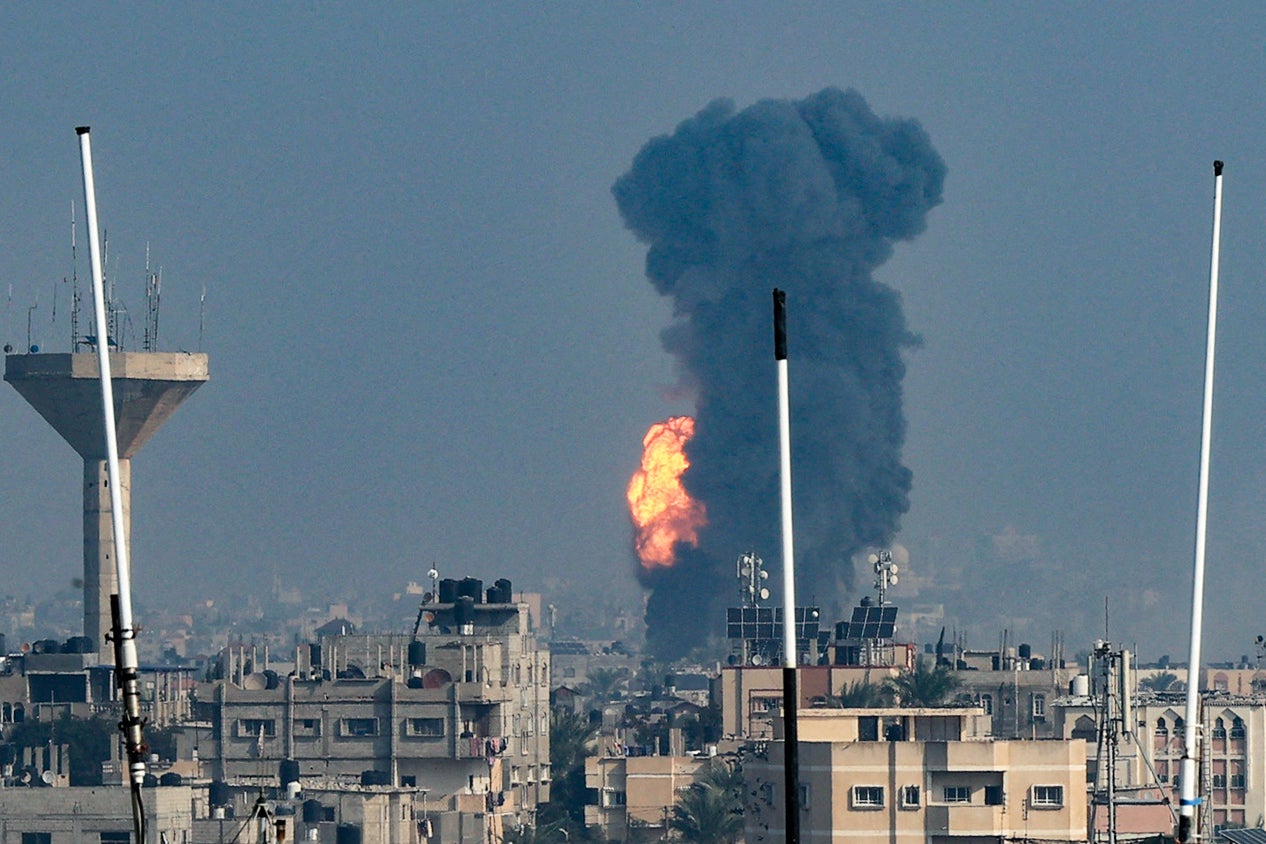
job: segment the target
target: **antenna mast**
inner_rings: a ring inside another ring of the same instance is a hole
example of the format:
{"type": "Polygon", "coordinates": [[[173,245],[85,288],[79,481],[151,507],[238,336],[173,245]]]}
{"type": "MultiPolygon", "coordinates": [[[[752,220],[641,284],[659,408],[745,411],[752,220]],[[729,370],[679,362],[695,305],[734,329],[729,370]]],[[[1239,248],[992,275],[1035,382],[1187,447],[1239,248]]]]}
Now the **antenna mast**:
{"type": "Polygon", "coordinates": [[[1190,646],[1184,722],[1184,745],[1180,768],[1180,812],[1176,841],[1183,844],[1193,839],[1196,808],[1201,802],[1197,795],[1197,766],[1195,760],[1199,706],[1203,599],[1207,530],[1207,516],[1216,339],[1223,161],[1214,161],[1215,181],[1213,226],[1210,275],[1202,426],[1191,621],[1190,646]]]}
{"type": "MultiPolygon", "coordinates": [[[[133,821],[137,842],[145,842],[145,821],[141,798],[141,791],[146,770],[138,681],[138,657],[135,644],[127,541],[124,522],[117,435],[110,365],[109,338],[98,335],[96,345],[101,389],[114,536],[118,594],[111,598],[116,683],[122,697],[124,712],[120,727],[125,740],[132,797],[133,821]]],[[[101,254],[98,242],[94,183],[88,127],[78,127],[80,143],[95,315],[99,327],[106,326],[105,301],[101,254]]]]}
{"type": "Polygon", "coordinates": [[[784,604],[783,631],[783,700],[785,791],[785,827],[787,844],[800,844],[800,810],[798,768],[798,710],[797,667],[798,661],[792,517],[792,501],[789,410],[789,393],[785,312],[786,293],[776,288],[773,292],[774,312],[774,340],[778,387],[778,408],[780,439],[781,510],[784,604]]]}

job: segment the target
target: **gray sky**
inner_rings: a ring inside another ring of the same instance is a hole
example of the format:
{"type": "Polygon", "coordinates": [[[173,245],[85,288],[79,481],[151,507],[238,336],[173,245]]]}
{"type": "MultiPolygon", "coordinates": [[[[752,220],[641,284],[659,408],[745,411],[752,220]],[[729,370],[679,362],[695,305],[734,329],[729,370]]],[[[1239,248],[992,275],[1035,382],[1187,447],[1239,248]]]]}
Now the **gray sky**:
{"type": "MultiPolygon", "coordinates": [[[[6,5],[0,12],[0,335],[22,347],[33,302],[34,341],[64,351],[71,336],[64,287],[52,322],[53,286],[70,272],[69,205],[81,199],[75,125],[92,125],[99,207],[121,296],[142,326],[145,243],[164,272],[163,347],[197,349],[199,292],[208,290],[202,348],[211,354],[212,379],[134,461],[136,598],[156,603],[225,594],[224,583],[287,573],[332,592],[398,589],[436,561],[446,575],[508,576],[530,588],[557,573],[638,601],[623,494],[648,424],[692,407],[673,391],[674,369],[658,340],[672,313],[642,276],[644,250],[622,226],[609,188],[644,144],[723,95],[742,108],[764,97],[801,98],[829,85],[856,88],[879,114],[919,119],[950,172],[926,234],[900,246],[878,277],[902,291],[909,324],[924,340],[906,359],[907,462],[915,483],[900,542],[911,551],[905,603],[944,603],[947,621],[984,647],[1007,625],[1042,648],[1058,625],[1074,650],[1102,632],[1106,597],[1113,639],[1138,642],[1145,658],[1186,654],[1214,158],[1226,159],[1219,367],[1210,526],[1208,655],[1252,654],[1262,586],[1266,497],[1264,267],[1266,11],[1255,5],[1134,4],[693,4],[301,5],[6,5]]],[[[80,573],[79,459],[8,386],[0,390],[0,591],[26,596],[65,586],[80,573]]]]}

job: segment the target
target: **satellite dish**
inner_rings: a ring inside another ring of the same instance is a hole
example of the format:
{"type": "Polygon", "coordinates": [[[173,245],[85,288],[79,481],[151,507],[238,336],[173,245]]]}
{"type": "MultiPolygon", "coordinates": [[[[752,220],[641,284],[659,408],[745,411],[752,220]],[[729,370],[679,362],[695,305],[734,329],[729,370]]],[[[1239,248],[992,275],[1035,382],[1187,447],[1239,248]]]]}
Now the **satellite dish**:
{"type": "Polygon", "coordinates": [[[761,665],[763,663],[763,659],[760,654],[754,654],[751,658],[751,664],[757,666],[761,665]]]}
{"type": "Polygon", "coordinates": [[[873,564],[878,563],[879,559],[878,555],[872,552],[867,558],[869,562],[873,564]]]}
{"type": "Polygon", "coordinates": [[[45,785],[53,785],[56,777],[52,771],[45,770],[40,777],[42,781],[45,785]]]}
{"type": "Polygon", "coordinates": [[[763,579],[768,579],[770,575],[768,571],[762,569],[759,576],[763,579]]]}
{"type": "Polygon", "coordinates": [[[770,596],[770,590],[767,588],[761,588],[759,592],[760,598],[763,600],[767,600],[770,596]]]}
{"type": "Polygon", "coordinates": [[[433,580],[437,578],[439,573],[436,568],[431,568],[428,572],[428,577],[433,580]]]}
{"type": "Polygon", "coordinates": [[[899,582],[899,579],[895,574],[890,577],[889,581],[891,584],[895,584],[899,582]]]}
{"type": "Polygon", "coordinates": [[[894,563],[893,565],[892,563],[889,570],[895,575],[899,570],[899,567],[894,563]]]}

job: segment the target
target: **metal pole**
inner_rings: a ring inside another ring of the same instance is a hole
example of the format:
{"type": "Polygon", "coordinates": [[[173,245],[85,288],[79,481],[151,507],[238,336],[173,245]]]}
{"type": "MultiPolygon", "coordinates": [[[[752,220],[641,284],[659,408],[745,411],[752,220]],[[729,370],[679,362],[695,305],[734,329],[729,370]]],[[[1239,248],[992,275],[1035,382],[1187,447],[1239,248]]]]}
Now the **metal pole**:
{"type": "MultiPolygon", "coordinates": [[[[103,409],[118,591],[117,600],[112,600],[116,662],[116,681],[122,694],[124,713],[120,727],[124,734],[135,809],[139,809],[139,795],[146,771],[144,756],[138,682],[138,658],[135,646],[128,553],[123,520],[123,507],[111,373],[101,254],[90,143],[89,127],[76,128],[79,136],[95,315],[97,331],[96,344],[103,409]]],[[[143,819],[138,811],[134,811],[138,843],[144,844],[143,819]]]]}
{"type": "Polygon", "coordinates": [[[785,292],[775,288],[773,292],[775,361],[777,365],[780,454],[782,544],[784,595],[783,641],[783,693],[786,841],[790,844],[800,844],[800,810],[798,772],[798,696],[796,667],[797,659],[793,536],[788,373],[785,316],[785,292]]]}
{"type": "Polygon", "coordinates": [[[1203,597],[1207,530],[1207,515],[1215,359],[1223,161],[1214,161],[1215,191],[1209,294],[1202,428],[1191,619],[1191,631],[1184,729],[1184,745],[1180,768],[1180,812],[1176,841],[1184,844],[1193,838],[1195,811],[1201,800],[1197,797],[1197,766],[1195,761],[1200,677],[1203,597]]]}

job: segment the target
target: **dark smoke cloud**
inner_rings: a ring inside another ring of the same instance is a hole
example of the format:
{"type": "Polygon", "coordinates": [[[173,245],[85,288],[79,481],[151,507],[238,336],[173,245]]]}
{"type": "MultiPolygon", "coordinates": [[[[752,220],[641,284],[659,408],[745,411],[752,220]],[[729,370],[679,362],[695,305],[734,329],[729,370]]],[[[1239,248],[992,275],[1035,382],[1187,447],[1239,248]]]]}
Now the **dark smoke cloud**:
{"type": "Polygon", "coordinates": [[[780,549],[776,375],[772,352],[771,289],[787,290],[798,598],[830,603],[849,589],[850,555],[865,547],[890,543],[908,506],[911,472],[900,462],[906,424],[902,409],[903,348],[917,342],[906,326],[897,291],[872,279],[872,271],[890,256],[893,243],[922,233],[928,211],[940,202],[946,166],[916,121],[877,117],[858,93],[829,88],[800,101],[768,100],[736,113],[733,103],[718,99],[668,135],[650,140],[612,188],[625,223],[649,247],[645,272],[658,292],[673,299],[676,321],[662,332],[663,346],[676,357],[680,378],[696,399],[696,435],[687,448],[691,466],[683,480],[689,494],[705,502],[710,521],[697,550],[681,549],[676,567],[644,576],[653,592],[647,610],[651,648],[665,658],[683,652],[721,630],[723,607],[734,601],[733,561],[749,548],[776,565],[780,549]]]}

